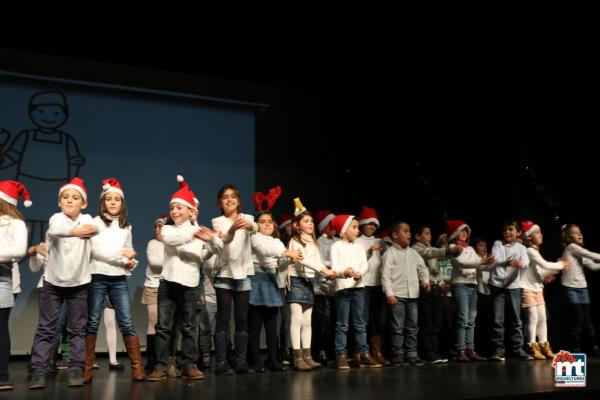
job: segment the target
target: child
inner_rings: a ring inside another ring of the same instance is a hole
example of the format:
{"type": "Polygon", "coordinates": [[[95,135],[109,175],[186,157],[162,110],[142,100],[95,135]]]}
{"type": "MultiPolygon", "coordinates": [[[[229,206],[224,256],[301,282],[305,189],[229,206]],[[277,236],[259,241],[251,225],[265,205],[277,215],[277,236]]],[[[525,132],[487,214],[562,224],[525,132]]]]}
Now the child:
{"type": "Polygon", "coordinates": [[[371,346],[371,353],[376,362],[384,366],[390,365],[390,362],[383,357],[382,352],[382,336],[384,333],[385,317],[384,312],[386,310],[384,298],[381,286],[381,256],[383,249],[383,245],[382,240],[374,236],[375,231],[380,227],[380,224],[375,210],[368,207],[363,207],[358,218],[359,228],[361,235],[355,240],[358,244],[362,245],[366,253],[368,264],[368,268],[363,277],[363,281],[365,286],[364,295],[364,320],[366,324],[371,346]]]}
{"type": "Polygon", "coordinates": [[[44,388],[46,384],[46,376],[53,339],[57,333],[56,329],[61,303],[67,302],[67,327],[69,335],[69,386],[83,386],[83,371],[85,364],[86,348],[85,329],[88,315],[87,298],[88,287],[91,280],[90,263],[91,244],[89,239],[97,233],[97,229],[91,216],[80,212],[87,207],[87,192],[82,179],[75,177],[69,183],[62,186],[59,191],[58,202],[61,212],[55,214],[50,218],[47,234],[48,257],[44,274],[44,284],[40,291],[39,318],[33,345],[31,358],[32,372],[29,384],[30,389],[44,388]]]}
{"type": "Polygon", "coordinates": [[[177,176],[181,188],[171,196],[169,216],[174,225],[165,225],[160,229],[164,248],[164,260],[158,292],[158,321],[155,338],[156,362],[153,372],[145,379],[149,381],[162,381],[167,379],[166,369],[168,360],[170,340],[177,322],[181,322],[182,346],[181,364],[183,368],[182,377],[186,379],[203,379],[204,375],[195,365],[198,358],[196,317],[197,297],[196,289],[200,282],[200,267],[212,254],[220,252],[223,246],[221,239],[207,228],[194,224],[198,215],[198,200],[182,176],[177,176]],[[177,315],[180,321],[174,321],[177,315]]]}
{"type": "Polygon", "coordinates": [[[209,369],[211,365],[211,353],[213,345],[213,338],[215,331],[216,322],[217,304],[216,294],[213,284],[213,279],[214,265],[216,261],[216,256],[214,255],[205,261],[201,281],[202,288],[201,292],[201,296],[199,304],[198,321],[199,332],[198,337],[198,347],[200,351],[198,364],[205,369],[209,369]]]}
{"type": "Polygon", "coordinates": [[[300,251],[303,259],[292,264],[289,269],[289,290],[287,294],[286,302],[290,304],[291,315],[290,334],[293,353],[294,368],[299,371],[309,371],[322,365],[314,361],[311,354],[312,326],[312,309],[314,302],[314,288],[313,280],[321,277],[314,278],[316,273],[320,273],[326,277],[333,277],[334,273],[323,265],[320,255],[314,231],[314,224],[312,215],[302,204],[299,198],[294,199],[295,206],[292,238],[289,243],[288,249],[292,251],[300,251]]]}
{"type": "Polygon", "coordinates": [[[420,288],[420,282],[425,291],[429,292],[431,288],[429,282],[429,274],[423,258],[414,250],[409,247],[411,239],[410,228],[408,224],[402,221],[394,222],[390,229],[393,245],[387,249],[383,256],[382,277],[382,284],[390,309],[390,327],[392,359],[392,365],[397,366],[406,365],[406,361],[411,365],[423,365],[417,354],[417,304],[420,288]]]}
{"type": "Polygon", "coordinates": [[[277,231],[270,209],[274,201],[269,204],[268,209],[262,212],[262,201],[257,203],[258,213],[255,218],[259,231],[251,237],[255,272],[251,277],[252,287],[250,294],[249,319],[249,327],[250,349],[249,356],[251,369],[257,372],[264,372],[264,368],[259,354],[260,335],[263,323],[265,325],[268,354],[268,365],[271,370],[280,371],[284,369],[277,359],[277,319],[279,307],[283,306],[283,295],[282,290],[285,285],[285,279],[278,278],[288,269],[288,259],[297,261],[301,259],[301,252],[288,250],[278,238],[277,231]]]}
{"type": "Polygon", "coordinates": [[[279,228],[281,239],[285,246],[287,246],[292,236],[292,227],[293,217],[290,215],[281,215],[280,220],[279,228]]]}
{"type": "Polygon", "coordinates": [[[145,372],[150,373],[154,368],[156,362],[155,341],[155,329],[158,319],[158,288],[164,260],[164,246],[162,242],[161,228],[167,223],[167,216],[162,216],[154,221],[154,228],[155,238],[148,242],[146,252],[148,262],[141,303],[147,305],[148,321],[146,343],[146,353],[147,361],[145,367],[145,372]]]}
{"type": "MultiPolygon", "coordinates": [[[[486,357],[491,356],[491,346],[490,339],[493,321],[493,307],[489,282],[491,268],[478,268],[476,273],[477,285],[477,313],[475,325],[477,328],[475,331],[475,342],[477,354],[482,354],[486,357]]],[[[477,255],[481,257],[488,257],[488,251],[487,242],[483,239],[477,238],[472,240],[473,247],[477,255]]]]}
{"type": "Polygon", "coordinates": [[[258,228],[252,216],[241,213],[241,201],[238,189],[232,185],[225,185],[218,192],[217,201],[223,215],[212,220],[212,225],[214,230],[224,242],[224,248],[217,261],[217,270],[214,285],[217,298],[217,313],[216,332],[214,337],[217,374],[231,373],[227,361],[227,354],[232,301],[234,304],[235,338],[235,352],[237,359],[235,369],[237,373],[246,373],[249,369],[247,362],[248,332],[248,311],[251,286],[250,276],[254,274],[250,236],[256,232],[258,228]]]}
{"type": "Polygon", "coordinates": [[[468,242],[472,230],[463,220],[446,220],[448,238],[451,249],[458,247],[463,249],[459,255],[451,257],[452,268],[452,294],[456,304],[457,316],[455,327],[455,348],[457,352],[456,361],[460,362],[481,361],[486,360],[475,352],[474,339],[475,318],[477,313],[477,289],[476,270],[482,266],[487,266],[492,264],[494,260],[493,256],[479,256],[468,242]]]}
{"type": "Polygon", "coordinates": [[[118,323],[128,355],[131,361],[132,379],[138,381],[145,379],[142,363],[139,340],[132,321],[127,279],[137,264],[136,253],[132,246],[132,240],[131,227],[127,219],[127,209],[124,197],[124,193],[118,180],[114,178],[109,178],[102,181],[102,190],[98,215],[93,219],[99,233],[91,239],[92,248],[90,266],[92,281],[88,290],[88,319],[86,329],[86,362],[84,374],[84,383],[90,382],[93,377],[92,372],[95,359],[95,348],[101,313],[105,307],[106,296],[115,309],[118,323]]]}
{"type": "Polygon", "coordinates": [[[443,317],[443,298],[450,289],[444,280],[438,265],[438,260],[445,259],[451,255],[456,257],[463,248],[456,246],[451,248],[446,246],[441,248],[432,247],[431,243],[432,239],[431,229],[427,226],[422,226],[417,228],[415,235],[415,242],[412,247],[424,260],[428,269],[431,292],[426,292],[423,290],[420,294],[418,304],[421,317],[421,327],[422,351],[426,362],[433,364],[447,363],[449,360],[441,356],[440,343],[440,337],[442,329],[443,317]]]}
{"type": "Polygon", "coordinates": [[[600,254],[589,251],[584,248],[583,236],[579,226],[572,224],[562,226],[561,235],[564,249],[562,258],[570,264],[570,268],[562,274],[561,284],[564,288],[572,317],[571,325],[571,351],[577,353],[582,351],[581,337],[582,333],[586,334],[588,341],[588,355],[596,357],[600,356],[600,350],[597,345],[590,310],[590,299],[584,271],[584,266],[594,271],[600,270],[600,254]]]}
{"type": "Polygon", "coordinates": [[[27,231],[22,214],[16,208],[19,196],[23,196],[25,200],[25,206],[28,207],[32,205],[27,189],[19,182],[9,180],[0,182],[0,390],[11,390],[13,386],[10,380],[8,368],[11,344],[9,330],[9,318],[14,302],[12,275],[13,271],[13,264],[24,256],[27,250],[27,231]]]}
{"type": "Polygon", "coordinates": [[[520,316],[521,306],[520,281],[521,271],[528,268],[529,260],[525,246],[517,241],[521,228],[517,220],[512,219],[505,222],[503,228],[503,241],[497,240],[492,247],[492,254],[495,260],[490,277],[490,286],[494,310],[494,326],[491,337],[493,350],[490,361],[505,361],[505,353],[504,335],[505,329],[505,303],[508,302],[509,308],[508,322],[510,327],[511,348],[513,357],[524,360],[533,360],[533,358],[523,350],[522,322],[520,316]]]}
{"type": "Polygon", "coordinates": [[[522,237],[530,262],[529,267],[522,272],[521,284],[522,308],[527,310],[528,317],[527,330],[527,336],[528,350],[531,356],[538,360],[553,359],[554,355],[547,338],[546,309],[543,293],[543,283],[545,277],[557,273],[561,270],[568,270],[570,265],[567,261],[550,262],[546,261],[539,253],[539,247],[542,243],[543,237],[540,227],[531,221],[522,221],[523,233],[522,237]],[[536,336],[540,340],[536,343],[536,336]]]}
{"type": "Polygon", "coordinates": [[[331,261],[332,269],[336,276],[336,308],[337,312],[336,323],[335,350],[338,370],[349,370],[346,347],[348,330],[348,322],[351,313],[357,351],[360,355],[360,366],[375,368],[383,366],[372,358],[368,350],[366,328],[364,320],[364,288],[363,275],[367,272],[369,265],[363,246],[355,241],[359,234],[358,226],[360,222],[352,215],[339,215],[331,220],[332,227],[338,234],[341,240],[333,244],[331,248],[331,261]]]}
{"type": "MultiPolygon", "coordinates": [[[[326,363],[335,359],[335,318],[336,314],[335,301],[335,282],[323,278],[315,282],[315,301],[312,316],[312,330],[317,333],[313,337],[312,344],[313,358],[318,360],[321,363],[326,363]]],[[[335,237],[335,230],[331,227],[330,222],[335,216],[330,210],[321,210],[316,213],[316,221],[318,230],[321,234],[318,239],[317,242],[322,262],[327,268],[331,269],[331,246],[340,239],[335,237]]]]}
{"type": "MultiPolygon", "coordinates": [[[[291,313],[290,307],[288,303],[285,303],[280,310],[279,349],[279,358],[285,366],[290,364],[290,335],[291,313]]],[[[279,225],[280,239],[287,248],[292,235],[292,223],[293,217],[290,215],[281,215],[279,225]]]]}

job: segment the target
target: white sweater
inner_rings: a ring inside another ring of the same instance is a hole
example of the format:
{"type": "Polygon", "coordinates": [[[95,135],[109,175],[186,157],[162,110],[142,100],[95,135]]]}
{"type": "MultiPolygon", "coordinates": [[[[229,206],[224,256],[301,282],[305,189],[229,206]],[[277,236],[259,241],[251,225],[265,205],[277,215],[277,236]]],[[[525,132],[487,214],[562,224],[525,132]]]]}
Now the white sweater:
{"type": "MultiPolygon", "coordinates": [[[[350,267],[356,272],[359,272],[364,275],[367,272],[369,265],[363,245],[356,242],[348,242],[341,240],[332,245],[331,250],[331,262],[333,272],[340,273],[350,267]]],[[[336,291],[353,288],[363,288],[365,285],[363,276],[358,280],[352,278],[338,278],[335,280],[336,286],[336,291]]]]}
{"type": "Polygon", "coordinates": [[[382,240],[373,236],[369,236],[362,235],[356,239],[356,242],[364,248],[368,261],[368,268],[363,277],[364,286],[374,287],[372,286],[381,286],[381,269],[383,245],[382,240]],[[374,244],[378,244],[381,246],[381,250],[369,252],[369,250],[374,244]]]}
{"type": "Polygon", "coordinates": [[[494,244],[491,252],[495,259],[491,273],[489,283],[497,288],[516,289],[520,288],[520,278],[522,271],[529,267],[529,260],[525,246],[518,242],[512,244],[508,244],[503,241],[497,240],[494,244]],[[524,268],[518,268],[503,265],[509,258],[522,261],[524,268]]]}
{"type": "Polygon", "coordinates": [[[164,246],[162,242],[156,239],[153,239],[148,242],[146,252],[148,264],[146,270],[146,276],[144,286],[150,288],[159,288],[159,282],[162,271],[162,267],[164,262],[164,246]]]}
{"type": "Polygon", "coordinates": [[[20,277],[18,261],[25,256],[27,248],[27,231],[25,223],[22,220],[13,218],[7,215],[0,216],[0,263],[8,265],[11,265],[10,271],[3,268],[1,279],[5,281],[9,279],[12,283],[13,293],[20,293],[20,277]]]}
{"type": "Polygon", "coordinates": [[[570,267],[568,271],[564,271],[561,278],[561,285],[574,288],[587,288],[587,283],[584,271],[584,266],[592,270],[596,270],[600,269],[600,254],[589,251],[574,243],[571,243],[564,249],[562,258],[571,263],[570,267]]]}
{"type": "Polygon", "coordinates": [[[253,254],[254,272],[277,273],[277,283],[279,288],[285,288],[287,274],[287,268],[289,264],[289,258],[281,256],[286,250],[284,244],[278,239],[258,232],[252,236],[251,241],[253,254]]]}
{"type": "Polygon", "coordinates": [[[219,253],[223,248],[223,242],[216,234],[208,244],[201,240],[194,237],[194,233],[199,229],[198,226],[192,225],[189,220],[179,225],[166,225],[162,227],[161,232],[165,251],[164,256],[164,260],[161,278],[171,282],[175,282],[188,287],[198,287],[200,280],[200,268],[203,262],[209,258],[214,253],[219,253]]]}
{"type": "Polygon", "coordinates": [[[47,232],[48,244],[48,258],[44,274],[44,280],[55,286],[66,287],[74,287],[89,283],[91,280],[90,259],[91,249],[91,239],[83,239],[75,236],[71,236],[71,231],[75,228],[82,225],[94,225],[94,220],[89,214],[81,214],[74,221],[65,214],[61,212],[55,214],[50,218],[47,232]]]}
{"type": "MultiPolygon", "coordinates": [[[[124,266],[128,262],[128,258],[122,255],[123,249],[133,249],[131,226],[124,228],[119,228],[119,217],[110,217],[111,221],[108,227],[99,216],[95,216],[94,221],[99,233],[91,238],[92,249],[91,254],[90,269],[92,274],[98,274],[110,276],[131,276],[131,271],[124,266]]],[[[134,269],[137,264],[137,260],[134,260],[134,269]]]]}
{"type": "Polygon", "coordinates": [[[224,245],[223,249],[218,258],[216,265],[218,272],[217,276],[221,277],[237,279],[242,279],[246,278],[254,273],[251,244],[250,237],[259,230],[251,215],[243,214],[238,214],[243,218],[250,223],[252,227],[252,231],[241,229],[236,230],[232,237],[227,233],[233,224],[232,220],[223,215],[212,220],[212,225],[215,232],[219,233],[223,240],[224,245]]]}
{"type": "MultiPolygon", "coordinates": [[[[477,284],[477,269],[487,269],[487,266],[481,266],[481,257],[477,254],[472,246],[466,246],[458,257],[450,257],[452,265],[452,284],[477,284]]],[[[450,248],[455,247],[455,245],[451,243],[450,248]]]]}
{"type": "MultiPolygon", "coordinates": [[[[29,258],[29,268],[31,272],[36,273],[45,267],[47,261],[47,257],[37,252],[35,256],[29,258]]],[[[43,285],[44,279],[43,272],[36,287],[40,289],[43,285]]],[[[40,243],[45,246],[47,250],[47,243],[40,243]]]]}
{"type": "Polygon", "coordinates": [[[532,247],[528,247],[527,252],[530,262],[529,267],[521,272],[521,288],[539,292],[543,290],[543,279],[548,276],[555,274],[564,268],[561,262],[548,262],[542,257],[538,250],[532,247]]]}
{"type": "Polygon", "coordinates": [[[319,250],[315,244],[311,242],[307,242],[305,247],[293,238],[289,241],[288,249],[291,250],[300,251],[304,257],[302,261],[294,262],[290,264],[289,275],[295,277],[314,278],[316,273],[317,275],[321,269],[325,268],[320,255],[319,250]]]}
{"type": "Polygon", "coordinates": [[[388,297],[393,296],[401,298],[418,298],[420,293],[420,283],[429,282],[429,275],[427,267],[422,257],[413,249],[409,247],[403,248],[395,243],[387,249],[383,256],[382,277],[382,282],[383,290],[388,297]]]}

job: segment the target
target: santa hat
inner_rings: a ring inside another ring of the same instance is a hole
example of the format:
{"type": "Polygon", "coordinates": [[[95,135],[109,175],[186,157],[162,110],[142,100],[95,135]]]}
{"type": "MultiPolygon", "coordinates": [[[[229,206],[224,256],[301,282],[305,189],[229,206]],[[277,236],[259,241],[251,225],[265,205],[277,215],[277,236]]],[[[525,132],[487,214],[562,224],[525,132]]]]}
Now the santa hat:
{"type": "Polygon", "coordinates": [[[321,210],[316,213],[316,221],[319,232],[323,232],[323,231],[330,222],[335,216],[331,211],[327,210],[321,210]]]}
{"type": "Polygon", "coordinates": [[[469,235],[470,235],[471,231],[470,227],[463,221],[461,220],[447,220],[446,223],[448,237],[448,241],[451,241],[455,239],[461,231],[465,229],[467,230],[469,235]]]}
{"type": "Polygon", "coordinates": [[[24,204],[25,207],[30,207],[32,203],[29,193],[23,184],[19,182],[11,180],[0,181],[0,198],[13,205],[17,207],[19,195],[25,199],[24,204]]]}
{"type": "Polygon", "coordinates": [[[305,208],[300,200],[300,198],[295,198],[294,201],[294,206],[295,208],[294,213],[294,217],[296,217],[303,213],[304,212],[306,212],[306,208],[305,208]]]}
{"type": "Polygon", "coordinates": [[[381,231],[378,235],[378,237],[382,239],[387,238],[389,238],[390,237],[389,232],[388,230],[385,230],[381,231]]]}
{"type": "Polygon", "coordinates": [[[330,224],[334,230],[338,233],[339,237],[343,237],[346,231],[355,217],[354,215],[337,215],[331,220],[330,224]]]}
{"type": "Polygon", "coordinates": [[[532,221],[528,220],[521,223],[522,227],[522,237],[525,238],[529,237],[533,232],[540,229],[540,227],[532,221]]]}
{"type": "Polygon", "coordinates": [[[80,178],[78,177],[74,177],[70,182],[62,186],[59,191],[59,198],[63,191],[64,191],[68,189],[72,189],[75,190],[81,194],[84,201],[87,203],[87,191],[84,185],[84,181],[80,178]]]}
{"type": "Polygon", "coordinates": [[[180,189],[174,193],[171,197],[170,203],[181,203],[189,208],[197,210],[199,202],[195,195],[189,188],[189,184],[185,182],[183,177],[178,174],[177,179],[180,185],[180,189]]]}
{"type": "Polygon", "coordinates": [[[124,198],[124,193],[118,180],[114,178],[107,178],[102,181],[102,188],[103,190],[101,194],[101,197],[105,195],[105,194],[109,192],[113,192],[119,194],[123,200],[124,198]]]}
{"type": "Polygon", "coordinates": [[[280,220],[279,229],[283,229],[285,226],[289,225],[292,221],[293,217],[289,215],[281,215],[280,220]]]}
{"type": "Polygon", "coordinates": [[[358,217],[359,223],[359,225],[363,225],[371,223],[375,223],[379,228],[380,224],[376,212],[373,208],[368,208],[370,207],[363,206],[363,207],[358,217]]]}

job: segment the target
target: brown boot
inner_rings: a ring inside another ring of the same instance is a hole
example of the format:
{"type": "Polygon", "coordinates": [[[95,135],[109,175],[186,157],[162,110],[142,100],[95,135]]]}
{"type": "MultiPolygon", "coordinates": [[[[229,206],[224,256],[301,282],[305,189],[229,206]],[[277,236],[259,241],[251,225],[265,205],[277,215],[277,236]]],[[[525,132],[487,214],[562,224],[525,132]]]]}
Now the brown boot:
{"type": "Polygon", "coordinates": [[[470,349],[466,349],[465,351],[465,355],[472,361],[477,362],[481,361],[485,361],[488,359],[487,358],[479,356],[474,350],[470,349]]]}
{"type": "Polygon", "coordinates": [[[360,363],[359,365],[362,369],[362,367],[375,368],[379,368],[383,366],[375,360],[368,351],[367,353],[361,354],[360,363]]]}
{"type": "Polygon", "coordinates": [[[95,354],[96,336],[86,336],[86,355],[84,371],[84,383],[88,383],[92,380],[93,376],[92,372],[95,360],[95,354]]]}
{"type": "Polygon", "coordinates": [[[546,360],[546,356],[541,353],[540,348],[537,343],[532,343],[528,345],[528,351],[531,356],[536,360],[546,360]]]}
{"type": "Polygon", "coordinates": [[[370,341],[371,343],[371,354],[375,360],[375,361],[383,366],[387,366],[391,365],[390,361],[386,360],[381,352],[382,347],[381,342],[381,336],[373,336],[370,341]]]}
{"type": "Polygon", "coordinates": [[[123,340],[131,363],[132,380],[137,381],[145,380],[146,376],[145,376],[141,353],[140,350],[140,344],[138,336],[123,336],[123,340]]]}
{"type": "Polygon", "coordinates": [[[155,368],[150,375],[149,374],[146,378],[147,381],[163,381],[167,379],[167,373],[161,368],[155,368]]]}
{"type": "Polygon", "coordinates": [[[169,356],[168,359],[168,363],[166,372],[169,378],[176,378],[181,376],[181,370],[178,369],[176,365],[176,358],[173,356],[169,356]]]}
{"type": "Polygon", "coordinates": [[[294,368],[298,371],[308,371],[313,370],[311,366],[305,362],[301,349],[294,349],[293,352],[293,362],[294,368]]]}
{"type": "Polygon", "coordinates": [[[543,355],[548,359],[553,359],[555,355],[552,350],[549,342],[544,342],[542,343],[538,343],[538,345],[540,349],[541,354],[543,355]]]}
{"type": "Polygon", "coordinates": [[[360,356],[360,352],[356,351],[353,355],[352,359],[356,364],[356,366],[360,366],[360,362],[361,358],[360,356]]]}
{"type": "Polygon", "coordinates": [[[348,363],[347,355],[346,354],[336,355],[337,369],[340,370],[349,370],[350,368],[349,364],[348,363]]]}
{"type": "Polygon", "coordinates": [[[193,380],[204,379],[204,374],[195,367],[192,367],[185,369],[182,374],[183,379],[191,379],[193,380]]]}
{"type": "Polygon", "coordinates": [[[311,349],[309,348],[307,349],[302,349],[302,355],[305,362],[307,364],[312,368],[317,368],[322,367],[320,363],[314,361],[311,356],[311,349]]]}
{"type": "Polygon", "coordinates": [[[470,360],[466,355],[465,350],[459,350],[456,357],[456,361],[459,362],[465,363],[470,362],[470,360]]]}

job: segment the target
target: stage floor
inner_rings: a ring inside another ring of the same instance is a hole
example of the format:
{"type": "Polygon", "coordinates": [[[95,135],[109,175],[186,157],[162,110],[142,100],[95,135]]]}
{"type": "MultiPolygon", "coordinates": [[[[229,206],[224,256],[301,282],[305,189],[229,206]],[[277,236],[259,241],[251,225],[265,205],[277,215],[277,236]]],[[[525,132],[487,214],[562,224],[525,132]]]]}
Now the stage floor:
{"type": "MultiPolygon", "coordinates": [[[[293,372],[219,376],[209,373],[203,381],[189,381],[181,379],[172,379],[162,382],[147,382],[135,383],[130,380],[129,367],[123,372],[108,371],[106,359],[101,358],[92,383],[80,388],[68,388],[67,383],[67,374],[63,372],[50,376],[45,390],[30,390],[26,387],[28,376],[26,361],[15,361],[10,364],[11,377],[15,388],[11,391],[0,392],[0,399],[114,399],[187,399],[250,400],[271,399],[275,400],[350,399],[373,399],[377,400],[408,399],[445,399],[526,397],[543,399],[554,398],[600,398],[600,359],[587,359],[587,388],[564,388],[558,389],[554,387],[554,371],[550,361],[544,362],[508,361],[504,363],[451,364],[430,366],[371,369],[354,369],[343,372],[328,368],[310,372],[293,372]]],[[[120,361],[125,362],[125,357],[119,357],[120,361]]]]}

